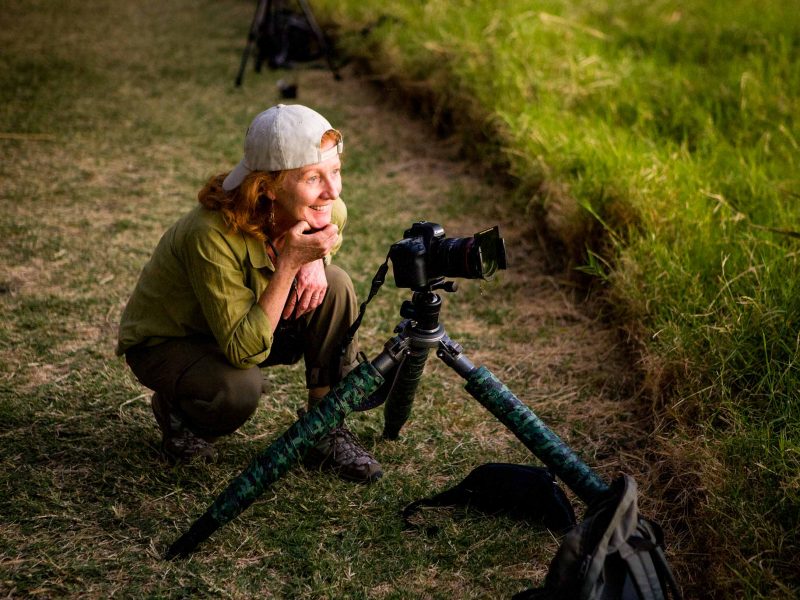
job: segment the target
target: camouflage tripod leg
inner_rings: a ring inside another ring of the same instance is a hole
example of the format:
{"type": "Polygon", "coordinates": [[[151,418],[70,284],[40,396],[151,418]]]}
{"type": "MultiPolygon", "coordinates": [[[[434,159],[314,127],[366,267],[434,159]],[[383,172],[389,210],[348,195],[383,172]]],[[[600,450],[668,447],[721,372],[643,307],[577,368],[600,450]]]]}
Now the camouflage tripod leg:
{"type": "Polygon", "coordinates": [[[607,484],[587,465],[554,433],[498,379],[487,368],[483,366],[472,370],[465,377],[467,381],[465,389],[506,426],[536,456],[558,476],[587,504],[609,490],[607,484]]]}
{"type": "Polygon", "coordinates": [[[323,436],[342,423],[345,417],[368,398],[383,383],[384,377],[370,362],[364,362],[337,384],[333,388],[314,409],[310,410],[267,448],[256,456],[240,475],[234,479],[184,535],[172,544],[166,553],[165,558],[186,557],[215,531],[241,513],[261,495],[265,489],[278,480],[314,446],[323,436]]]}

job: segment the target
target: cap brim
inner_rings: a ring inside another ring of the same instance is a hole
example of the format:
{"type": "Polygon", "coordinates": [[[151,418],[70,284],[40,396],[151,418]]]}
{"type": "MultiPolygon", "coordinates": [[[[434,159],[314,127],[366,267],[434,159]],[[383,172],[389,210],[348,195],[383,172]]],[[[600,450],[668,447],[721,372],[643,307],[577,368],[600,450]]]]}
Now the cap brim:
{"type": "Polygon", "coordinates": [[[223,182],[222,186],[225,191],[231,191],[240,185],[244,179],[251,171],[249,168],[244,165],[244,161],[241,161],[228,175],[223,182]]]}

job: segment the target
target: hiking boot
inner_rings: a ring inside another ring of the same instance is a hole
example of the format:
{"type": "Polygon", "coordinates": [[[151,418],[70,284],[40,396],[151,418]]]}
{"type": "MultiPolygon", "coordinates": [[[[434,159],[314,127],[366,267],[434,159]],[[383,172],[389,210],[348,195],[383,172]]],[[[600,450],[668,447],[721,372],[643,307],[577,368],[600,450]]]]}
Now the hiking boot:
{"type": "Polygon", "coordinates": [[[318,444],[309,451],[304,459],[304,465],[310,469],[331,470],[344,480],[360,483],[371,483],[382,477],[383,473],[381,466],[378,462],[358,441],[352,432],[343,425],[326,434],[318,444]]]}
{"type": "Polygon", "coordinates": [[[166,403],[158,393],[154,393],[151,399],[151,407],[162,433],[161,452],[171,464],[191,462],[194,458],[206,462],[214,462],[217,457],[217,452],[212,443],[198,436],[189,430],[175,414],[170,411],[166,403]]]}

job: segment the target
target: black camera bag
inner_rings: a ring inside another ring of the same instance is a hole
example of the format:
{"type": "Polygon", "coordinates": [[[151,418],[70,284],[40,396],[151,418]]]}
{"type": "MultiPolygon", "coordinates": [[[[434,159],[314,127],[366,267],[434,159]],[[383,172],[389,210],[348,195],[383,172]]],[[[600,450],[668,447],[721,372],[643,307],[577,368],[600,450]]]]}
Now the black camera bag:
{"type": "MultiPolygon", "coordinates": [[[[563,531],[575,525],[575,515],[571,504],[551,473],[545,468],[526,465],[499,463],[488,463],[475,468],[464,480],[454,487],[430,497],[415,501],[404,508],[402,515],[408,527],[416,527],[409,519],[423,506],[464,506],[487,515],[501,515],[542,524],[553,531],[563,531]]],[[[436,528],[428,528],[431,534],[436,528]]]]}

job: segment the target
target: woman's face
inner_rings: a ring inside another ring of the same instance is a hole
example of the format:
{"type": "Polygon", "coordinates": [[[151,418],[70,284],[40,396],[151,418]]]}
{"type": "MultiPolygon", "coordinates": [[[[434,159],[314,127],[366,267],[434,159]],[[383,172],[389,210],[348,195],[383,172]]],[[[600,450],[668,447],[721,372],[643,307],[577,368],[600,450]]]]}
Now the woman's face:
{"type": "MultiPolygon", "coordinates": [[[[283,233],[300,221],[306,221],[313,230],[321,229],[330,223],[334,200],[339,197],[342,189],[340,159],[338,154],[325,161],[290,171],[279,189],[269,195],[275,202],[275,224],[278,234],[283,233]]],[[[335,143],[331,142],[322,146],[323,151],[332,147],[335,143]]]]}

